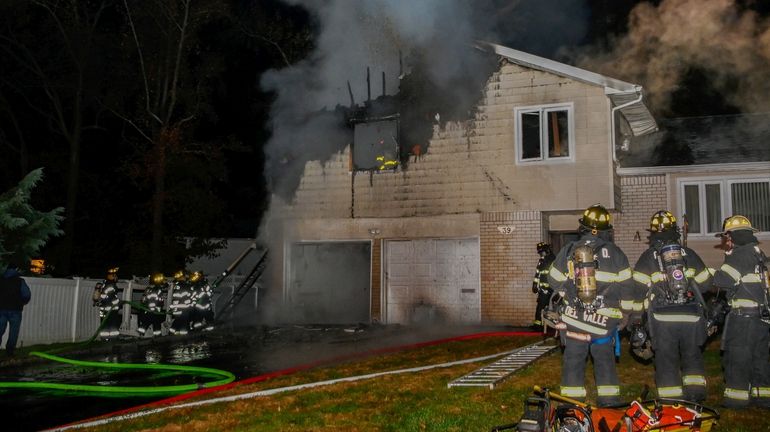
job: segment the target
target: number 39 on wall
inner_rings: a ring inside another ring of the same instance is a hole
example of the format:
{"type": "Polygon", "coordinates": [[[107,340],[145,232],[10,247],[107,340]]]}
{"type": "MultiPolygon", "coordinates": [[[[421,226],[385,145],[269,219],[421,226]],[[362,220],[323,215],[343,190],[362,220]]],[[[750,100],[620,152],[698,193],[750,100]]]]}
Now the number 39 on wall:
{"type": "Polygon", "coordinates": [[[508,235],[513,234],[514,230],[515,232],[515,227],[510,225],[506,225],[508,226],[498,226],[497,229],[501,234],[508,235]]]}

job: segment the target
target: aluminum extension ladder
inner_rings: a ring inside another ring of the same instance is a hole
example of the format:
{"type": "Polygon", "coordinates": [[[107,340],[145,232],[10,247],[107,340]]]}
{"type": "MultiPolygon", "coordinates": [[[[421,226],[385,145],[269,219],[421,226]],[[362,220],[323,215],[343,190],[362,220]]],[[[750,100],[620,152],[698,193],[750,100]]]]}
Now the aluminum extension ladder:
{"type": "Polygon", "coordinates": [[[464,386],[489,387],[491,389],[520,369],[530,364],[539,358],[557,349],[558,345],[545,344],[549,340],[545,340],[522,347],[516,350],[510,354],[495,362],[454,380],[446,384],[449,388],[453,387],[464,386]]]}

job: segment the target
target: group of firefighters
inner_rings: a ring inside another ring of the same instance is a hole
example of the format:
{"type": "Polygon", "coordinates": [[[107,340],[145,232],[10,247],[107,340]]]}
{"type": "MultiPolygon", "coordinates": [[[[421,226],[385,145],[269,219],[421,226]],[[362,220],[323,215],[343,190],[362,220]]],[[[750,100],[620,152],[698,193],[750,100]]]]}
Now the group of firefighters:
{"type": "MultiPolygon", "coordinates": [[[[183,335],[193,331],[213,331],[214,315],[212,300],[213,290],[202,273],[198,271],[190,273],[183,269],[174,274],[171,286],[162,273],[155,273],[150,276],[148,285],[138,303],[129,302],[133,308],[138,309],[138,324],[137,331],[141,337],[161,335],[163,324],[169,320],[168,333],[183,335]]],[[[98,307],[101,324],[99,332],[100,338],[104,340],[117,337],[122,319],[120,310],[123,303],[118,285],[117,267],[108,270],[106,278],[95,286],[93,297],[94,306],[98,307]]]]}
{"type": "Polygon", "coordinates": [[[564,246],[555,256],[547,243],[538,243],[537,248],[540,257],[532,288],[538,295],[535,323],[557,329],[563,350],[561,381],[561,395],[582,401],[586,399],[585,370],[588,358],[592,358],[598,406],[610,406],[620,402],[620,386],[615,359],[620,353],[620,330],[628,330],[633,351],[639,358],[653,360],[658,397],[701,402],[708,396],[702,351],[707,338],[722,327],[721,345],[725,386],[722,405],[731,408],[741,408],[752,405],[770,409],[770,300],[770,275],[767,258],[759,247],[755,229],[746,216],[734,215],[724,220],[721,234],[724,262],[719,269],[709,269],[695,252],[682,244],[676,218],[669,211],[661,210],[651,216],[649,228],[649,248],[643,252],[632,269],[623,250],[613,243],[611,217],[606,208],[597,204],[586,209],[579,221],[579,239],[564,246]]]}

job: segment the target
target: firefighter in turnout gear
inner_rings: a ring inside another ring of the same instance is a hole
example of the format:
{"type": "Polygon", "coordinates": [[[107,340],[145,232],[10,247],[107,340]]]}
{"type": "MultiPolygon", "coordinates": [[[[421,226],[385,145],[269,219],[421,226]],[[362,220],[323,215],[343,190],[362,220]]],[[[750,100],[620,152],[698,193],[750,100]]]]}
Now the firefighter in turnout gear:
{"type": "Polygon", "coordinates": [[[104,280],[96,284],[93,295],[94,305],[98,307],[101,324],[101,329],[98,336],[103,340],[107,340],[118,336],[121,322],[121,316],[119,313],[121,300],[120,297],[121,292],[117,285],[118,279],[117,272],[119,268],[115,267],[109,269],[104,280]]]}
{"type": "Polygon", "coordinates": [[[725,235],[729,236],[733,246],[732,250],[725,252],[724,264],[714,273],[714,283],[718,288],[726,290],[730,306],[722,336],[723,364],[725,383],[723,406],[733,408],[742,408],[752,404],[770,409],[770,369],[768,347],[770,340],[770,312],[768,299],[770,286],[767,257],[758,246],[758,241],[754,234],[757,231],[745,216],[736,215],[730,217],[725,224],[725,235]]]}
{"type": "Polygon", "coordinates": [[[172,287],[172,298],[170,308],[173,320],[170,330],[171,334],[184,335],[190,331],[190,320],[192,312],[192,293],[191,286],[187,272],[181,269],[174,274],[174,283],[172,287]]]}
{"type": "Polygon", "coordinates": [[[207,280],[200,272],[196,271],[191,275],[190,279],[192,291],[192,302],[194,306],[192,310],[191,326],[192,330],[201,330],[208,331],[213,330],[214,315],[212,301],[213,292],[207,280]]]}
{"type": "Polygon", "coordinates": [[[579,222],[580,239],[564,246],[557,255],[549,273],[549,282],[552,289],[561,296],[560,321],[557,325],[564,347],[561,381],[561,395],[584,401],[587,395],[584,379],[588,356],[592,356],[595,381],[597,388],[597,403],[602,407],[620,402],[620,389],[615,360],[620,345],[618,330],[624,314],[632,313],[634,303],[632,273],[626,256],[611,240],[612,228],[609,212],[599,204],[587,208],[579,222]]]}
{"type": "Polygon", "coordinates": [[[144,337],[149,329],[152,336],[157,336],[161,335],[161,326],[166,317],[164,310],[165,297],[167,292],[168,285],[166,282],[165,276],[161,273],[153,273],[150,278],[150,285],[146,288],[141,300],[142,309],[139,314],[137,332],[144,337]]]}
{"type": "Polygon", "coordinates": [[[543,326],[542,317],[542,313],[549,303],[553,292],[548,282],[548,275],[550,267],[555,257],[552,251],[550,244],[542,242],[537,244],[537,252],[540,256],[533,279],[532,292],[537,294],[537,304],[533,323],[533,327],[537,328],[543,326]]]}
{"type": "Polygon", "coordinates": [[[650,220],[649,248],[642,253],[634,268],[633,277],[646,313],[646,323],[654,354],[655,378],[659,398],[684,399],[695,402],[702,402],[706,397],[706,381],[701,347],[707,339],[705,313],[702,293],[711,286],[711,274],[701,259],[692,249],[679,245],[680,234],[675,216],[668,211],[662,210],[655,213],[650,220]]]}

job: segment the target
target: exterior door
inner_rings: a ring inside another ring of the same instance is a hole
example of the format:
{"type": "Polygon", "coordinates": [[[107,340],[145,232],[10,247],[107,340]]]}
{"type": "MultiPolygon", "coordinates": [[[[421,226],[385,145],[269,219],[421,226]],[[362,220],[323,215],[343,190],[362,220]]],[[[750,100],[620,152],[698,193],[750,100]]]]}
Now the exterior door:
{"type": "Polygon", "coordinates": [[[289,288],[287,294],[287,301],[292,321],[304,323],[333,324],[350,324],[370,321],[371,243],[367,242],[327,242],[295,243],[291,245],[289,269],[289,288]]]}
{"type": "Polygon", "coordinates": [[[392,240],[386,242],[385,302],[386,306],[386,319],[388,323],[414,324],[447,322],[452,323],[478,323],[480,319],[480,300],[479,243],[477,238],[471,239],[442,239],[392,240]]]}

